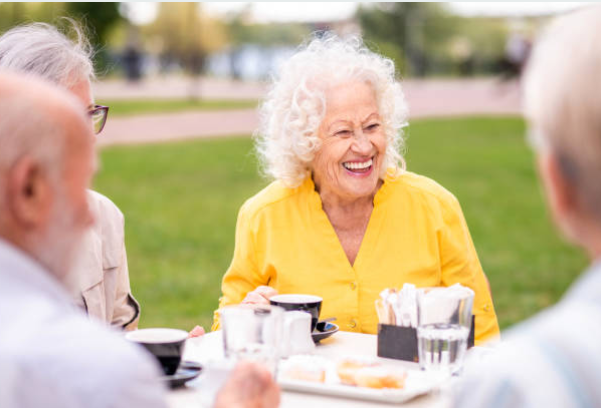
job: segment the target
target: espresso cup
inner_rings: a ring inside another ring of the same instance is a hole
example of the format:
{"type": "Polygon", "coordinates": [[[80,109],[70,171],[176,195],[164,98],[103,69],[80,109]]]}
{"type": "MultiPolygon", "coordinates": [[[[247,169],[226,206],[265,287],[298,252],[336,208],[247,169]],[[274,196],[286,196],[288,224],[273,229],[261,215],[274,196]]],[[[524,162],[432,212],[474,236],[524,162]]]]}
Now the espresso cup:
{"type": "Polygon", "coordinates": [[[311,332],[313,332],[318,322],[323,300],[321,297],[303,294],[283,294],[270,297],[270,304],[281,307],[287,311],[301,311],[309,313],[311,316],[311,332]]]}
{"type": "Polygon", "coordinates": [[[129,332],[125,336],[126,339],[139,344],[151,353],[157,359],[166,375],[173,375],[177,370],[181,361],[185,342],[188,336],[187,332],[182,330],[162,328],[150,328],[148,329],[141,329],[129,332]]]}

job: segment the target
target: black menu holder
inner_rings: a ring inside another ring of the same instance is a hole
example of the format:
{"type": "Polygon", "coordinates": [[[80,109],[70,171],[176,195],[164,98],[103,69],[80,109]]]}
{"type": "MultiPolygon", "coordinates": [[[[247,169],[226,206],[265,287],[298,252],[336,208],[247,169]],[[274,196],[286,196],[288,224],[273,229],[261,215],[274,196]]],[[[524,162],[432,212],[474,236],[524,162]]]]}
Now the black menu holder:
{"type": "MultiPolygon", "coordinates": [[[[407,361],[419,362],[417,336],[417,330],[414,328],[383,324],[378,324],[378,337],[377,342],[378,346],[377,353],[379,357],[389,358],[407,361]]],[[[468,348],[474,347],[475,316],[472,316],[471,328],[468,338],[468,348]]]]}

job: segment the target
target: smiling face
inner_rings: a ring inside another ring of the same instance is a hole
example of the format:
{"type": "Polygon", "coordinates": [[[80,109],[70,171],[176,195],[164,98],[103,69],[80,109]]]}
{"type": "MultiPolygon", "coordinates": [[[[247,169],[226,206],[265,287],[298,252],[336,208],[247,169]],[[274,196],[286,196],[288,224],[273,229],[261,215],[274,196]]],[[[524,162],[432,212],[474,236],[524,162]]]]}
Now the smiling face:
{"type": "Polygon", "coordinates": [[[321,196],[333,197],[339,201],[348,202],[363,198],[373,198],[379,186],[379,181],[387,145],[387,141],[379,111],[375,92],[369,84],[361,81],[343,82],[326,90],[326,113],[318,131],[322,144],[315,157],[312,164],[313,179],[321,196]]]}

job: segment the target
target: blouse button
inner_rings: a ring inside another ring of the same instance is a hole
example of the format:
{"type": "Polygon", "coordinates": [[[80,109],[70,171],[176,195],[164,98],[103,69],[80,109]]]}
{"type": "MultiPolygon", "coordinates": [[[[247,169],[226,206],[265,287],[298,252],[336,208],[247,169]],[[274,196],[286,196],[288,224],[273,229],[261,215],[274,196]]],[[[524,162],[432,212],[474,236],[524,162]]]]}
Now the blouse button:
{"type": "Polygon", "coordinates": [[[349,323],[349,327],[353,329],[356,328],[357,324],[357,323],[353,318],[349,323]]]}
{"type": "Polygon", "coordinates": [[[357,287],[357,286],[356,282],[351,282],[350,285],[351,290],[355,290],[357,287]]]}
{"type": "Polygon", "coordinates": [[[485,304],[483,308],[483,309],[485,312],[489,312],[491,309],[489,304],[485,304]]]}

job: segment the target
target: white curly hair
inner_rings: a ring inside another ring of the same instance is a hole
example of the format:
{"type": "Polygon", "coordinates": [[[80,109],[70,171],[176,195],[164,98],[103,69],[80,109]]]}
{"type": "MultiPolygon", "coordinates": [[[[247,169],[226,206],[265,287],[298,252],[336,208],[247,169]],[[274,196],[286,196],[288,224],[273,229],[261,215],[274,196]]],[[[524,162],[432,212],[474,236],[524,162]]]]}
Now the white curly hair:
{"type": "Polygon", "coordinates": [[[404,147],[403,128],[407,125],[408,107],[399,82],[396,78],[394,61],[369,50],[360,37],[355,36],[343,39],[331,34],[326,34],[301,46],[295,54],[282,64],[277,75],[273,77],[271,88],[260,107],[260,127],[255,134],[256,148],[264,173],[290,187],[297,187],[311,174],[311,164],[322,142],[317,133],[326,111],[325,88],[351,80],[365,81],[374,88],[387,140],[387,147],[382,167],[382,178],[390,166],[404,171],[405,163],[401,153],[404,147]]]}

